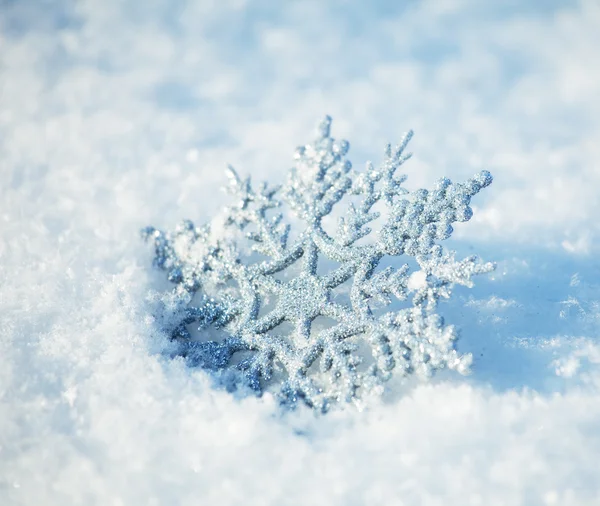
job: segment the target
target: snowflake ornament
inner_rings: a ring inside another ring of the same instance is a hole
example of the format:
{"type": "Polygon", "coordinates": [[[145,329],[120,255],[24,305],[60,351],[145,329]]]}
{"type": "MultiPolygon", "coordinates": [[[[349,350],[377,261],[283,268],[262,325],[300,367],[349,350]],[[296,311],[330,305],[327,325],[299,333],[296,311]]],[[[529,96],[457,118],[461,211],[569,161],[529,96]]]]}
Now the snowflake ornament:
{"type": "Polygon", "coordinates": [[[493,180],[487,170],[460,184],[441,178],[432,190],[407,191],[403,186],[406,176],[396,174],[399,167],[412,156],[404,151],[413,134],[409,132],[395,150],[388,145],[380,168],[369,163],[363,172],[355,171],[346,157],[350,144],[330,137],[331,118],[327,117],[319,125],[315,142],[296,149],[296,162],[283,186],[271,187],[264,183],[255,189],[249,178],[241,179],[233,168],[228,168],[228,192],[234,196],[234,205],[225,211],[224,228],[237,232],[218,237],[207,224],[199,228],[187,220],[170,233],[147,227],[142,234],[155,244],[155,263],[176,286],[163,305],[162,326],[178,344],[178,352],[189,364],[217,372],[232,388],[243,383],[259,393],[274,388],[282,403],[293,408],[300,401],[322,412],[338,401],[359,403],[365,395],[382,390],[382,384],[394,374],[430,376],[434,370],[446,367],[466,374],[472,356],[458,354],[454,347],[457,331],[435,312],[439,298],[449,298],[454,284],[472,286],[472,275],[490,272],[495,267],[472,256],[459,261],[437,243],[451,236],[453,223],[471,219],[470,199],[493,180]],[[220,328],[221,340],[192,339],[188,326],[194,324],[205,336],[220,328]],[[290,219],[302,225],[294,236],[280,209],[285,206],[291,213],[290,219]],[[343,199],[349,203],[332,229],[337,206],[343,199]],[[389,262],[386,257],[412,258],[411,263],[389,262]],[[382,222],[375,232],[368,225],[382,222]]]}

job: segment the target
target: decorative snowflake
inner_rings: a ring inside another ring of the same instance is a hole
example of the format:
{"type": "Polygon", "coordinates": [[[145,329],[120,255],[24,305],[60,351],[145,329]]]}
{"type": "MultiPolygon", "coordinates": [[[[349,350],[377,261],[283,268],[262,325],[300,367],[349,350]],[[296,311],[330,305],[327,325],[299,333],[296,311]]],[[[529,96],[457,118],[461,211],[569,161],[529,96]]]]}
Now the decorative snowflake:
{"type": "Polygon", "coordinates": [[[461,184],[441,178],[431,192],[423,189],[409,192],[402,186],[407,176],[397,176],[397,169],[412,156],[404,151],[413,133],[409,132],[394,151],[388,144],[382,165],[378,168],[369,163],[364,172],[356,172],[345,157],[350,144],[330,137],[331,118],[326,117],[320,124],[315,142],[296,149],[296,164],[283,187],[253,187],[249,178],[243,180],[229,167],[229,191],[235,198],[235,205],[225,211],[225,228],[239,232],[216,238],[209,226],[197,227],[187,220],[169,234],[148,226],[142,234],[155,243],[155,265],[168,272],[168,279],[177,285],[162,312],[163,325],[180,345],[178,353],[192,365],[216,371],[234,387],[240,381],[258,392],[275,383],[282,403],[293,406],[300,401],[323,412],[335,401],[359,401],[366,393],[378,391],[392,373],[428,375],[444,366],[465,374],[471,362],[471,355],[459,355],[453,346],[458,333],[435,312],[439,298],[449,298],[453,284],[472,286],[471,276],[491,271],[495,266],[472,257],[458,261],[437,243],[452,235],[452,223],[471,219],[470,198],[493,181],[486,170],[461,184]],[[285,203],[303,228],[293,241],[282,214],[274,211],[285,203]],[[193,324],[207,336],[210,328],[221,329],[222,340],[193,339],[186,326],[193,324]],[[413,257],[412,265],[381,267],[385,257],[413,257]],[[336,206],[345,197],[349,202],[346,212],[338,218],[335,232],[330,231],[336,206]],[[238,244],[246,239],[253,245],[238,252],[238,244]],[[375,233],[366,225],[372,222],[382,222],[375,233]]]}

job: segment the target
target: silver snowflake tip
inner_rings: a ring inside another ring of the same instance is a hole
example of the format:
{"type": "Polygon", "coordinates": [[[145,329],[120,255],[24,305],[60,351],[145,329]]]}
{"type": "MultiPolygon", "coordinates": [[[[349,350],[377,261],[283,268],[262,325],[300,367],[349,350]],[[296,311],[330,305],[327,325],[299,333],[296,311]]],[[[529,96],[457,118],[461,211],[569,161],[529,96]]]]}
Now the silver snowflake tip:
{"type": "Polygon", "coordinates": [[[147,226],[142,235],[155,244],[155,265],[167,272],[168,279],[176,285],[172,292],[164,296],[158,317],[163,329],[178,343],[178,353],[189,365],[206,368],[230,388],[249,387],[258,393],[272,390],[287,407],[302,402],[323,413],[336,402],[360,403],[368,394],[380,392],[391,374],[429,376],[437,369],[446,367],[466,374],[471,362],[471,355],[461,355],[454,349],[457,331],[435,312],[440,298],[449,298],[454,284],[472,286],[472,275],[489,272],[495,267],[474,257],[457,260],[437,243],[451,236],[453,223],[471,219],[470,199],[493,180],[486,170],[460,184],[441,178],[431,190],[408,191],[403,185],[407,177],[396,172],[412,156],[405,151],[413,132],[408,133],[394,150],[388,144],[381,165],[368,164],[365,171],[356,171],[346,157],[350,143],[330,137],[331,118],[327,117],[319,124],[314,141],[295,150],[295,163],[283,185],[272,187],[265,183],[255,187],[249,178],[242,179],[233,168],[228,168],[228,190],[234,202],[225,212],[224,224],[229,233],[185,221],[170,233],[147,226]],[[345,200],[343,213],[338,209],[345,200]]]}

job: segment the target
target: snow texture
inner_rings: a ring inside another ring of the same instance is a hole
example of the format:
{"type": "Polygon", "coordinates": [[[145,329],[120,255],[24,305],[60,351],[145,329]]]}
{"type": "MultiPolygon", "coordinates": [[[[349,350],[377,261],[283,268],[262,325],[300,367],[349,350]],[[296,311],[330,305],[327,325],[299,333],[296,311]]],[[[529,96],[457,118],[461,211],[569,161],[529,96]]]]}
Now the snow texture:
{"type": "Polygon", "coordinates": [[[517,1],[427,0],[420,2],[185,0],[82,0],[77,2],[1,0],[0,5],[0,502],[3,506],[260,504],[387,505],[596,505],[600,503],[600,269],[597,261],[600,243],[600,68],[598,61],[600,10],[597,0],[528,2],[517,1]],[[187,216],[205,222],[229,203],[219,190],[227,161],[258,180],[283,181],[295,144],[325,112],[336,118],[336,136],[351,139],[354,163],[378,158],[377,148],[409,126],[420,133],[410,142],[415,155],[405,167],[412,188],[429,188],[443,175],[461,182],[484,168],[494,174],[494,185],[475,196],[471,222],[457,225],[447,244],[461,259],[475,252],[498,266],[469,289],[459,286],[437,311],[462,331],[458,349],[473,356],[471,376],[441,370],[428,382],[393,376],[380,399],[358,409],[333,410],[319,417],[304,407],[284,413],[269,390],[259,398],[215,388],[210,374],[164,354],[178,351],[153,317],[159,298],[173,286],[149,265],[153,254],[139,239],[138,230],[150,223],[163,230],[187,216]]]}
{"type": "Polygon", "coordinates": [[[177,355],[185,357],[189,365],[220,372],[230,389],[241,383],[260,393],[279,371],[284,374],[278,394],[281,403],[292,408],[300,401],[320,412],[325,412],[336,401],[360,403],[361,396],[379,391],[392,374],[430,376],[434,370],[446,367],[467,373],[472,355],[460,356],[453,347],[458,333],[436,313],[439,298],[450,298],[454,284],[472,286],[471,276],[492,271],[493,265],[479,262],[475,255],[458,262],[436,242],[450,238],[453,223],[467,221],[472,217],[471,198],[493,181],[487,170],[458,185],[442,177],[431,192],[421,189],[411,193],[402,186],[407,177],[396,172],[412,154],[405,151],[413,132],[409,132],[394,150],[388,144],[383,162],[378,169],[370,162],[363,173],[355,171],[346,156],[350,143],[330,137],[331,117],[327,117],[319,124],[315,141],[296,150],[296,162],[283,189],[263,183],[256,191],[249,177],[242,181],[233,168],[228,167],[229,191],[236,203],[225,214],[224,225],[238,228],[253,245],[252,250],[267,258],[247,266],[237,241],[211,238],[210,226],[197,227],[190,221],[185,221],[171,234],[148,227],[142,230],[143,237],[154,241],[156,266],[168,272],[168,279],[178,287],[168,296],[158,317],[164,331],[180,342],[177,355]],[[226,327],[227,337],[221,341],[193,340],[187,326],[194,323],[201,333],[210,326],[226,327]],[[331,236],[325,229],[325,222],[339,202],[350,196],[358,196],[357,204],[350,203],[331,236]],[[304,226],[295,241],[289,241],[291,227],[279,210],[285,202],[304,226]],[[377,269],[383,259],[405,256],[415,258],[419,269],[412,272],[408,264],[377,269]],[[384,203],[385,220],[372,242],[360,243],[373,232],[367,224],[377,221],[381,213],[373,209],[384,203]],[[411,296],[413,305],[396,311],[380,310],[394,301],[405,301],[411,296]],[[314,320],[322,316],[335,322],[321,329],[315,329],[314,320]],[[330,381],[319,381],[311,367],[316,363],[330,381]],[[320,274],[318,267],[326,259],[338,266],[320,274]],[[361,368],[365,358],[359,344],[370,350],[371,365],[361,368]],[[343,303],[341,286],[350,281],[348,303],[343,303]],[[228,368],[243,372],[238,377],[221,373],[228,368]],[[286,335],[280,332],[282,322],[293,326],[286,335]],[[231,366],[238,353],[251,354],[231,366]],[[200,292],[200,305],[189,305],[200,292]]]}

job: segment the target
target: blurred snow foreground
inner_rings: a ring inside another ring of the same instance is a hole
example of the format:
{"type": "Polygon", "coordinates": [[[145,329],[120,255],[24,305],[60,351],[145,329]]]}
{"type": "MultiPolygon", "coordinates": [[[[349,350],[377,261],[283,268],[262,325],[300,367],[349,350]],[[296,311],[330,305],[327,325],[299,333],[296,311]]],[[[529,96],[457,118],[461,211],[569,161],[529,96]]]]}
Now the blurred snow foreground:
{"type": "Polygon", "coordinates": [[[155,245],[154,264],[165,271],[176,289],[160,298],[157,321],[178,345],[175,354],[185,357],[186,363],[213,371],[219,383],[231,390],[248,387],[258,393],[273,388],[283,405],[294,408],[300,401],[322,413],[338,402],[351,402],[360,406],[366,396],[382,392],[382,385],[394,374],[428,377],[437,369],[448,368],[465,374],[470,368],[471,354],[461,355],[453,348],[458,332],[435,312],[440,298],[449,298],[454,285],[472,286],[472,276],[494,270],[494,264],[480,262],[475,255],[460,260],[437,244],[453,233],[452,223],[471,219],[470,199],[493,181],[486,170],[460,184],[442,177],[432,190],[407,191],[403,185],[407,177],[396,172],[411,155],[405,151],[413,132],[408,133],[395,150],[388,144],[383,162],[378,168],[369,163],[364,172],[356,171],[346,158],[349,142],[336,140],[330,134],[331,118],[327,117],[319,124],[314,142],[296,149],[296,162],[283,186],[252,186],[250,178],[243,179],[230,167],[228,191],[234,198],[234,204],[225,211],[220,233],[186,220],[170,233],[147,227],[141,233],[155,245]],[[284,203],[301,231],[295,234],[279,209],[284,203]],[[399,266],[388,258],[405,257],[411,262],[399,266]],[[345,212],[337,213],[336,205],[344,200],[345,212]],[[187,328],[193,324],[200,333],[194,336],[187,328]],[[375,232],[368,224],[380,223],[375,232]]]}

